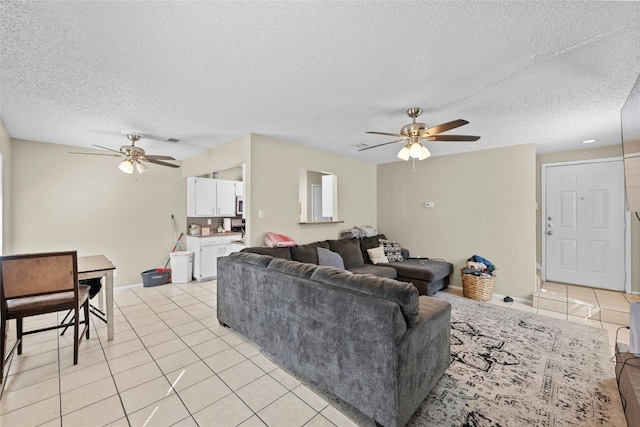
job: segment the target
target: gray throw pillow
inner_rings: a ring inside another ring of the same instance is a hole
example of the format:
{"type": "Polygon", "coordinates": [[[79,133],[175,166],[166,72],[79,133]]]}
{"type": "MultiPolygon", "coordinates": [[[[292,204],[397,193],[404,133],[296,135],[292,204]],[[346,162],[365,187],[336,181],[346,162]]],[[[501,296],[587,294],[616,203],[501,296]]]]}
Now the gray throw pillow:
{"type": "Polygon", "coordinates": [[[318,258],[318,265],[323,266],[331,266],[337,268],[341,270],[345,270],[344,262],[342,257],[337,253],[330,250],[323,248],[319,247],[317,248],[318,258]]]}

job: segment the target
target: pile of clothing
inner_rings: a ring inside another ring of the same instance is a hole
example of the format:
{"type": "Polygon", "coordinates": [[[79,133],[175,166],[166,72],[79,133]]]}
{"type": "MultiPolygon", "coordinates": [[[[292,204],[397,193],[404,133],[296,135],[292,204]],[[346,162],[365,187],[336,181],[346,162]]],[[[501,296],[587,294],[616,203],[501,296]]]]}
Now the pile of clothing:
{"type": "Polygon", "coordinates": [[[371,226],[367,225],[361,226],[354,226],[353,228],[340,232],[340,239],[357,238],[372,237],[377,235],[376,229],[371,226]]]}
{"type": "Polygon", "coordinates": [[[467,266],[462,271],[463,274],[471,274],[477,276],[495,276],[496,266],[490,261],[483,257],[476,255],[474,255],[468,259],[466,264],[467,266]]]}

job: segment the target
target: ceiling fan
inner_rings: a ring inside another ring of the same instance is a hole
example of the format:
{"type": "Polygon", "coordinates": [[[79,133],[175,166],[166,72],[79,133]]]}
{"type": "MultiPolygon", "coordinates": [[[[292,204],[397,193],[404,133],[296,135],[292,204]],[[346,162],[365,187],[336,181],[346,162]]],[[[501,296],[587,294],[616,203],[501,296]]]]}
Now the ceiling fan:
{"type": "Polygon", "coordinates": [[[431,155],[428,149],[422,144],[422,140],[427,141],[476,141],[481,137],[466,135],[440,135],[440,133],[468,124],[468,121],[460,119],[430,127],[423,123],[416,122],[416,119],[422,112],[421,108],[411,108],[407,110],[407,115],[413,119],[412,123],[403,126],[399,134],[394,133],[376,132],[367,132],[365,133],[398,137],[402,139],[392,141],[363,148],[357,151],[362,151],[394,143],[406,142],[406,144],[400,151],[397,156],[405,161],[411,158],[421,160],[425,159],[431,155]]]}
{"type": "Polygon", "coordinates": [[[142,162],[146,162],[174,168],[178,168],[180,166],[162,160],[177,160],[171,156],[150,155],[146,154],[144,149],[135,146],[135,144],[143,135],[134,133],[130,133],[125,136],[131,141],[131,145],[125,145],[120,147],[120,151],[94,144],[92,144],[96,147],[113,152],[118,154],[87,153],[75,152],[69,152],[72,154],[99,155],[104,156],[123,157],[126,159],[119,164],[119,169],[128,174],[134,174],[134,166],[138,173],[142,174],[148,171],[148,167],[142,162]]]}

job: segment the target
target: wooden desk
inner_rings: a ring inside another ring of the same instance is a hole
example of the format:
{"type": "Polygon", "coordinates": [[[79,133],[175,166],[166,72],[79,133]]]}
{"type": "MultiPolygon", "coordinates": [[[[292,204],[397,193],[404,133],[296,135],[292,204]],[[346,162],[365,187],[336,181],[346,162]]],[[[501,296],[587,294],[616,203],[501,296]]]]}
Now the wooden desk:
{"type": "MultiPolygon", "coordinates": [[[[113,340],[114,336],[114,317],[113,294],[113,273],[116,268],[110,260],[103,255],[95,255],[91,256],[77,257],[78,271],[78,279],[88,279],[105,277],[107,325],[108,335],[108,340],[113,340]]],[[[102,305],[102,297],[100,294],[100,308],[102,305]]]]}

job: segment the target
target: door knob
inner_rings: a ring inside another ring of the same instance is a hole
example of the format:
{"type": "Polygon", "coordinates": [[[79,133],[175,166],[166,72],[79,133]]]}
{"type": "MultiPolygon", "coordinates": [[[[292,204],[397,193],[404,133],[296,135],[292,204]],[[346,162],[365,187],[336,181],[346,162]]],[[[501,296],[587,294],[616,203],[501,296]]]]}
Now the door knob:
{"type": "Polygon", "coordinates": [[[551,230],[550,230],[545,234],[549,235],[553,235],[555,233],[551,230]]]}

